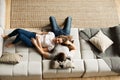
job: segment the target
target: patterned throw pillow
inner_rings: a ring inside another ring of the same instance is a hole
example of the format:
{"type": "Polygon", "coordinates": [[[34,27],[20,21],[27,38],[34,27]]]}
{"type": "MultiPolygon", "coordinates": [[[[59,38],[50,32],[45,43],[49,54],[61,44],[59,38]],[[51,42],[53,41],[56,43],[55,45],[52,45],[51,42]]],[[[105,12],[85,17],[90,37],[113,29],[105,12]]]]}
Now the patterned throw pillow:
{"type": "Polygon", "coordinates": [[[10,53],[6,52],[5,54],[4,52],[0,59],[0,63],[11,64],[15,64],[19,63],[22,57],[22,55],[15,53],[10,53]]]}
{"type": "Polygon", "coordinates": [[[97,34],[90,39],[89,40],[94,46],[102,52],[104,53],[106,49],[112,45],[113,43],[113,41],[108,37],[100,30],[97,34]]]}

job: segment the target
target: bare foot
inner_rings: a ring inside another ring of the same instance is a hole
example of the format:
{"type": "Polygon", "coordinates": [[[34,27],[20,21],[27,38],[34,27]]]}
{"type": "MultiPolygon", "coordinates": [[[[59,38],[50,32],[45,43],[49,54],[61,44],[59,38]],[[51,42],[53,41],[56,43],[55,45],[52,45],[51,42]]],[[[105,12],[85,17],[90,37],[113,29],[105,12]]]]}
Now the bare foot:
{"type": "Polygon", "coordinates": [[[7,35],[0,35],[4,38],[2,39],[6,39],[5,40],[9,38],[7,35]]]}
{"type": "Polygon", "coordinates": [[[15,44],[9,43],[5,45],[7,48],[13,47],[14,45],[15,44]]]}

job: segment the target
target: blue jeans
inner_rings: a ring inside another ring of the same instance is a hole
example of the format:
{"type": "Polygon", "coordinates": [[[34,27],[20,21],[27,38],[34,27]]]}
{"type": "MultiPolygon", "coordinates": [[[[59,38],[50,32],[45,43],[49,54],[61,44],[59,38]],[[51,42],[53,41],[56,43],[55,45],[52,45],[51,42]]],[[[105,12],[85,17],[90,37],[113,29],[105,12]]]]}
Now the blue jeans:
{"type": "Polygon", "coordinates": [[[70,16],[66,18],[64,28],[62,29],[61,30],[60,25],[59,27],[54,16],[50,16],[49,20],[50,20],[51,25],[52,29],[52,32],[56,35],[54,36],[65,35],[70,35],[71,25],[72,21],[72,17],[70,17],[70,16]]]}
{"type": "Polygon", "coordinates": [[[21,41],[27,45],[27,46],[32,47],[33,47],[33,45],[31,41],[31,38],[35,38],[36,37],[36,33],[32,32],[22,29],[15,29],[14,31],[9,34],[8,33],[8,37],[16,36],[15,40],[11,43],[14,44],[20,41],[21,41]]]}

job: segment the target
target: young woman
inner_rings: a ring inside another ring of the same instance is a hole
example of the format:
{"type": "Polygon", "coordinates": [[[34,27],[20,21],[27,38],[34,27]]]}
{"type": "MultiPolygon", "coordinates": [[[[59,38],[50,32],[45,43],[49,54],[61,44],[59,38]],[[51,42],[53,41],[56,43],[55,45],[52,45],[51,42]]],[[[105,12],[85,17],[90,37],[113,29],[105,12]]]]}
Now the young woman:
{"type": "Polygon", "coordinates": [[[72,17],[70,17],[70,16],[66,18],[64,27],[62,28],[59,26],[58,25],[54,16],[50,16],[49,18],[52,30],[52,32],[56,35],[54,36],[65,35],[70,35],[71,26],[72,22],[72,17]]]}
{"type": "Polygon", "coordinates": [[[34,38],[39,37],[40,40],[43,48],[44,48],[45,51],[50,51],[54,48],[55,44],[53,41],[53,40],[55,37],[54,33],[52,32],[39,32],[41,33],[32,32],[22,29],[15,29],[15,30],[10,33],[10,34],[3,36],[4,39],[7,39],[13,36],[16,36],[15,41],[14,39],[11,43],[7,43],[6,46],[6,47],[10,47],[13,46],[20,41],[21,41],[27,45],[29,47],[34,47],[33,43],[31,42],[31,38],[34,38]]]}
{"type": "MultiPolygon", "coordinates": [[[[67,56],[65,55],[66,54],[64,50],[63,51],[61,50],[62,51],[56,54],[48,52],[43,49],[40,39],[37,36],[36,39],[35,38],[32,38],[32,43],[34,44],[38,51],[44,57],[48,59],[52,59],[53,57],[56,57],[54,55],[56,55],[58,59],[61,59],[62,60],[66,59],[67,56]],[[63,56],[59,55],[62,54],[63,56]],[[61,53],[61,52],[63,52],[61,53]],[[59,54],[60,53],[60,54],[59,54]],[[65,53],[65,54],[64,53],[65,53]]],[[[68,47],[69,51],[73,51],[73,50],[76,50],[76,48],[75,45],[70,41],[71,38],[69,36],[63,36],[63,35],[62,36],[59,36],[53,39],[53,41],[54,43],[58,43],[56,45],[60,44],[60,45],[67,46],[68,47]]],[[[56,47],[55,47],[56,48],[56,47]]],[[[61,47],[60,48],[61,48],[61,47]]]]}
{"type": "Polygon", "coordinates": [[[43,49],[43,51],[49,52],[50,51],[54,48],[56,44],[60,44],[63,43],[61,36],[60,38],[55,38],[55,36],[53,32],[39,32],[41,33],[32,32],[22,29],[16,29],[14,30],[9,34],[2,37],[5,39],[7,39],[13,36],[17,36],[16,37],[11,43],[7,43],[6,46],[7,47],[12,47],[13,46],[20,41],[21,41],[27,45],[29,47],[34,47],[35,45],[34,46],[32,40],[33,38],[40,42],[38,43],[39,46],[39,43],[40,43],[43,49]]]}

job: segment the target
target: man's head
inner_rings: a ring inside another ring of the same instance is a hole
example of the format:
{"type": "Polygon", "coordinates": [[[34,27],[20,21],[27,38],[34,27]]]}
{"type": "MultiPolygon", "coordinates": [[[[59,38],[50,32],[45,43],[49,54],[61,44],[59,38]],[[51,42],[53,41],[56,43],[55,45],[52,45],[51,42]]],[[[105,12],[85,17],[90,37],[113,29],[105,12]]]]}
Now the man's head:
{"type": "Polygon", "coordinates": [[[52,40],[56,43],[59,44],[64,44],[67,40],[71,41],[72,40],[72,36],[69,36],[61,35],[52,40]]]}
{"type": "Polygon", "coordinates": [[[51,61],[51,65],[52,63],[51,67],[54,68],[70,68],[68,67],[73,68],[74,68],[73,63],[72,65],[71,58],[70,57],[66,57],[66,55],[64,53],[60,52],[59,54],[55,56],[54,60],[51,61]]]}
{"type": "Polygon", "coordinates": [[[57,53],[59,54],[55,56],[55,58],[57,61],[61,61],[62,62],[66,60],[66,56],[65,53],[61,52],[59,53],[57,53]]]}

